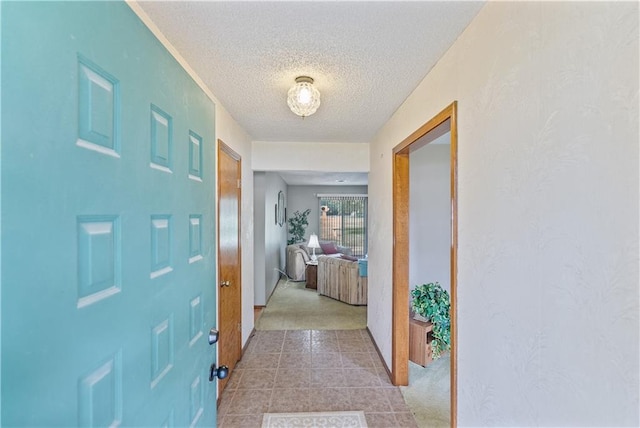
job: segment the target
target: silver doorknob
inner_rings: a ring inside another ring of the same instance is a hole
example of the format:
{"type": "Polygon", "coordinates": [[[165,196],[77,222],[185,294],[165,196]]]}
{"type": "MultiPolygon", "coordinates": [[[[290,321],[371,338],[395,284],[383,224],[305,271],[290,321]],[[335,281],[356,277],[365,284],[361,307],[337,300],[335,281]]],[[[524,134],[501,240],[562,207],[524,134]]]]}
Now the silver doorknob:
{"type": "Polygon", "coordinates": [[[215,363],[214,363],[210,365],[210,369],[209,382],[213,382],[215,376],[219,379],[224,379],[228,376],[229,372],[229,370],[227,366],[223,365],[217,368],[215,363]]]}
{"type": "Polygon", "coordinates": [[[228,287],[232,284],[229,283],[231,282],[227,280],[228,281],[222,281],[220,284],[221,287],[226,287],[224,286],[228,287]]]}
{"type": "Polygon", "coordinates": [[[218,341],[219,337],[219,332],[217,329],[213,328],[211,328],[209,333],[208,340],[209,344],[212,345],[216,343],[218,341]]]}

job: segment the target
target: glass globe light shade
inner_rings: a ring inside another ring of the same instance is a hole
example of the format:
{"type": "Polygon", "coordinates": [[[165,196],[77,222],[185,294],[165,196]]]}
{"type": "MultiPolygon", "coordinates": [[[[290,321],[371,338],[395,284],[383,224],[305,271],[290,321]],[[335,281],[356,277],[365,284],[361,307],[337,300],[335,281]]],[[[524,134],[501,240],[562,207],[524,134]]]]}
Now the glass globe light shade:
{"type": "Polygon", "coordinates": [[[299,116],[305,117],[311,115],[316,112],[320,104],[320,93],[313,85],[313,79],[306,76],[301,76],[296,79],[296,84],[288,90],[287,103],[292,112],[299,116]]]}

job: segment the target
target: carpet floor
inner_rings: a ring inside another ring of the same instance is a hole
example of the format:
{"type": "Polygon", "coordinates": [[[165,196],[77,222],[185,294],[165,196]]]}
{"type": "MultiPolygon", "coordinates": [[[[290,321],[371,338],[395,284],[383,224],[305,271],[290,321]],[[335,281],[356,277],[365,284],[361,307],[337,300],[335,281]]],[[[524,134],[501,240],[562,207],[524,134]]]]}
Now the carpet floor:
{"type": "Polygon", "coordinates": [[[401,386],[400,389],[405,401],[413,414],[419,427],[450,427],[450,358],[448,354],[432,362],[426,368],[409,361],[409,386],[401,386]]]}
{"type": "Polygon", "coordinates": [[[305,282],[295,282],[284,279],[279,281],[272,295],[257,321],[255,326],[256,330],[339,330],[362,329],[366,328],[367,306],[354,306],[320,295],[313,289],[305,288],[305,282]]]}

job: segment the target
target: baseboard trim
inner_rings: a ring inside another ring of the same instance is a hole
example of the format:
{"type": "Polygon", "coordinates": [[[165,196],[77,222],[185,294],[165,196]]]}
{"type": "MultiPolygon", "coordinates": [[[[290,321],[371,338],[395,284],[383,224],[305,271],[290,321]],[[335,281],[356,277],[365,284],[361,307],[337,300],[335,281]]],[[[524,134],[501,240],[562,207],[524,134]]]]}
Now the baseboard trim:
{"type": "Polygon", "coordinates": [[[388,375],[390,380],[392,381],[392,379],[391,372],[386,363],[375,340],[367,325],[366,330],[367,332],[370,337],[372,342],[381,361],[388,375]]]}
{"type": "MultiPolygon", "coordinates": [[[[273,295],[276,290],[281,278],[279,277],[271,292],[266,300],[267,304],[266,302],[267,305],[269,301],[273,295]]],[[[266,305],[265,306],[266,308],[266,305]]]]}

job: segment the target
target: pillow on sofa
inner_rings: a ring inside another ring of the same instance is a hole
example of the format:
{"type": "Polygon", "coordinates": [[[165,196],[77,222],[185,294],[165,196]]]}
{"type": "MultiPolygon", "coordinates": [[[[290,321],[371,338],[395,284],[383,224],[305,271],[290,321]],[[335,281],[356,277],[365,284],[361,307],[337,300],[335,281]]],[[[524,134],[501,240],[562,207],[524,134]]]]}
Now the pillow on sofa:
{"type": "Polygon", "coordinates": [[[351,261],[358,261],[358,258],[353,256],[342,254],[340,257],[343,259],[351,261]]]}
{"type": "Polygon", "coordinates": [[[336,245],[334,242],[328,241],[330,242],[321,242],[319,243],[323,253],[326,255],[333,254],[337,254],[338,250],[336,245]]]}

